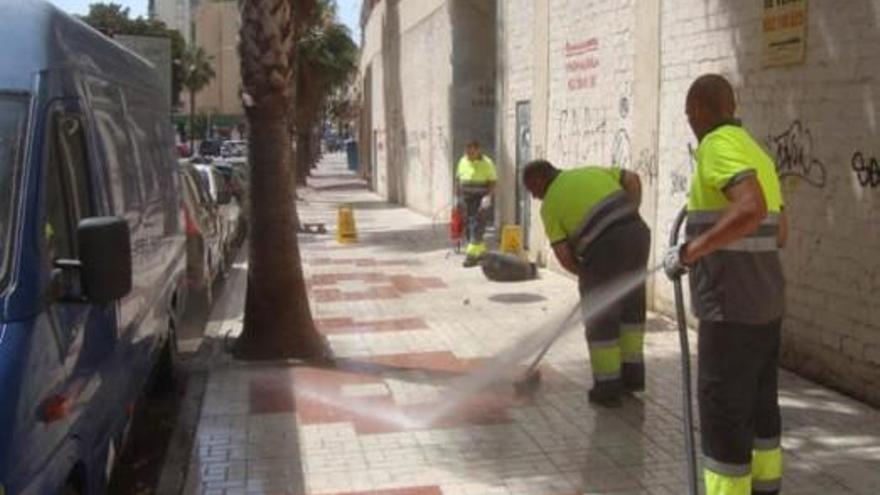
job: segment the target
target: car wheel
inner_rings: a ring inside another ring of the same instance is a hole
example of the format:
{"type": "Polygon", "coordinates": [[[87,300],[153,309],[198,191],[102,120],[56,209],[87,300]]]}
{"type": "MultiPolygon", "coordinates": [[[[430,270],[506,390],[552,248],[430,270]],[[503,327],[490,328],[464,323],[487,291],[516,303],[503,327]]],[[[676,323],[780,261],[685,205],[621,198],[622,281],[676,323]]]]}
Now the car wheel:
{"type": "Polygon", "coordinates": [[[159,359],[155,366],[152,386],[150,387],[152,394],[161,396],[170,393],[175,390],[176,380],[176,366],[177,358],[176,331],[172,322],[168,337],[160,354],[159,359]]]}
{"type": "Polygon", "coordinates": [[[78,486],[72,482],[68,482],[60,492],[60,495],[81,495],[81,492],[78,486]]]}
{"type": "Polygon", "coordinates": [[[197,320],[206,320],[213,304],[213,293],[212,282],[206,281],[205,285],[203,288],[195,290],[190,294],[190,307],[187,313],[197,320]]]}

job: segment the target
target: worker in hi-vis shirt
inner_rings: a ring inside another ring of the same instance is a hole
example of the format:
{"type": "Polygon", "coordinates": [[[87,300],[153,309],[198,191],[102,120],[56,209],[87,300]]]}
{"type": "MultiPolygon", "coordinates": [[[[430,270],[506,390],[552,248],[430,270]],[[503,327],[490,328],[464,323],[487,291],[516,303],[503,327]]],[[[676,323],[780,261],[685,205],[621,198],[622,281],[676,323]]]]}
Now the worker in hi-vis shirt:
{"type": "Polygon", "coordinates": [[[601,304],[602,292],[609,284],[629,274],[644,273],[650,250],[650,231],[638,212],[641,199],[641,182],[636,173],[619,169],[590,166],[561,171],[546,160],[536,160],[526,165],[523,175],[524,184],[533,197],[542,201],[540,212],[546,234],[561,265],[570,272],[578,276],[582,303],[593,316],[585,322],[594,385],[587,396],[591,402],[610,407],[620,406],[622,392],[645,390],[645,369],[643,359],[644,327],[646,312],[646,291],[644,282],[605,308],[592,308],[592,304],[601,304]]]}
{"type": "Polygon", "coordinates": [[[706,495],[764,495],[780,493],[782,476],[781,421],[777,392],[777,370],[780,346],[780,330],[784,307],[784,281],[779,252],[786,242],[787,226],[779,178],[773,161],[735,117],[735,101],[732,86],[720,75],[704,75],[692,83],[685,102],[689,123],[699,142],[687,206],[686,242],[669,250],[663,264],[670,279],[689,273],[693,312],[699,320],[698,367],[698,395],[706,495]]]}
{"type": "Polygon", "coordinates": [[[456,173],[456,195],[459,199],[464,210],[466,226],[466,257],[464,263],[465,268],[478,265],[480,258],[487,250],[483,239],[487,223],[491,214],[492,198],[497,177],[495,166],[491,159],[482,152],[480,145],[476,140],[467,144],[465,153],[458,163],[456,173]]]}

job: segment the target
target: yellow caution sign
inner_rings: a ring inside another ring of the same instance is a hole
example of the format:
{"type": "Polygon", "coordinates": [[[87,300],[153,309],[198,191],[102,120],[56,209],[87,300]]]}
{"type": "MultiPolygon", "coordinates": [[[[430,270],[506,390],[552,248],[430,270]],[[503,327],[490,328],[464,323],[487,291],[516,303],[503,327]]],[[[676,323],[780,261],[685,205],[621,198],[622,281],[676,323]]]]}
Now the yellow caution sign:
{"type": "Polygon", "coordinates": [[[522,241],[523,233],[521,225],[505,225],[502,230],[501,245],[501,252],[517,256],[522,256],[523,252],[523,243],[522,241]]]}
{"type": "Polygon", "coordinates": [[[337,227],[336,238],[339,243],[344,244],[357,243],[357,232],[355,222],[353,207],[349,204],[339,205],[337,219],[337,227]]]}

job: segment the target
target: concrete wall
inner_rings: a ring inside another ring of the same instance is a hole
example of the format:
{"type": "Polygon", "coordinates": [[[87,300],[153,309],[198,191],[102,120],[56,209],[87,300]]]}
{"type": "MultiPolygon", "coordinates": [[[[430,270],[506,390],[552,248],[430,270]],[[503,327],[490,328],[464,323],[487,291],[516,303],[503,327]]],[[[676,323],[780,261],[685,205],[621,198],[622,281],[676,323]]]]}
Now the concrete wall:
{"type": "MultiPolygon", "coordinates": [[[[789,67],[765,67],[763,63],[762,2],[732,2],[693,0],[664,0],[662,12],[662,73],[660,177],[662,203],[655,231],[664,233],[676,208],[684,201],[689,162],[688,144],[695,145],[684,115],[684,95],[691,80],[704,72],[721,72],[735,84],[743,123],[774,155],[783,180],[787,209],[791,222],[791,240],[783,255],[787,279],[787,311],[784,323],[784,363],[795,370],[877,404],[880,400],[880,268],[876,253],[880,252],[880,185],[878,111],[880,107],[880,79],[875,69],[880,61],[880,0],[809,3],[805,62],[789,67]]],[[[670,292],[664,288],[657,299],[668,307],[670,292]]]]}
{"type": "MultiPolygon", "coordinates": [[[[536,2],[532,0],[509,0],[499,2],[498,22],[500,27],[497,39],[498,44],[497,73],[504,76],[498,78],[498,111],[496,147],[496,164],[499,168],[499,191],[515,191],[520,187],[519,194],[523,192],[518,182],[517,171],[517,143],[520,139],[531,140],[534,132],[534,102],[533,87],[535,50],[541,46],[535,43],[534,23],[536,2]],[[519,136],[517,126],[517,104],[528,104],[530,117],[526,123],[528,135],[519,136]]],[[[517,203],[520,198],[515,194],[507,194],[501,196],[497,206],[499,215],[504,223],[516,222],[517,217],[517,203]]]]}
{"type": "Polygon", "coordinates": [[[467,0],[389,0],[376,3],[366,17],[361,63],[361,84],[365,92],[361,117],[361,135],[369,138],[366,168],[370,169],[375,190],[390,200],[407,205],[421,212],[433,214],[448,208],[452,194],[452,171],[466,140],[477,138],[487,143],[487,149],[491,150],[494,139],[492,120],[494,116],[494,31],[486,27],[494,25],[494,2],[467,0]]]}
{"type": "MultiPolygon", "coordinates": [[[[659,42],[658,1],[595,0],[586,5],[580,0],[553,0],[527,1],[513,0],[501,8],[502,44],[500,68],[504,81],[501,87],[501,151],[506,187],[515,186],[516,106],[518,102],[531,101],[531,158],[547,158],[562,169],[591,164],[621,167],[639,172],[643,178],[645,192],[642,213],[649,221],[655,217],[657,166],[657,117],[659,42]]],[[[539,204],[532,203],[529,242],[535,256],[555,267],[538,214],[539,204]]],[[[515,198],[509,196],[503,200],[503,222],[515,221],[515,198]]]]}
{"type": "Polygon", "coordinates": [[[170,29],[178,30],[186,42],[190,42],[192,33],[192,7],[191,0],[154,0],[150,14],[152,18],[162,21],[170,29]]]}
{"type": "MultiPolygon", "coordinates": [[[[880,403],[880,306],[874,301],[880,292],[880,264],[875,257],[880,248],[880,183],[878,114],[880,86],[875,68],[880,60],[880,0],[853,0],[849,2],[809,2],[806,51],[804,62],[783,68],[764,65],[763,2],[730,2],[718,0],[508,0],[499,11],[499,147],[508,195],[502,199],[504,220],[513,220],[513,186],[516,102],[532,101],[531,153],[567,167],[589,163],[614,164],[640,172],[646,192],[642,213],[653,229],[655,258],[664,252],[673,218],[686,199],[696,143],[684,115],[684,96],[692,80],[705,72],[720,72],[734,83],[744,124],[777,159],[792,227],[790,243],[783,256],[788,281],[783,354],[786,366],[874,403],[880,403]]],[[[650,301],[657,310],[672,313],[672,290],[665,277],[656,276],[650,301]]],[[[532,253],[535,258],[550,258],[533,205],[532,253]]]]}
{"type": "Polygon", "coordinates": [[[237,46],[238,41],[239,21],[238,3],[234,1],[223,1],[221,2],[206,2],[199,5],[196,12],[195,30],[194,34],[196,45],[202,47],[209,56],[213,57],[212,62],[216,76],[206,88],[199,92],[196,98],[196,112],[202,112],[227,115],[244,115],[240,94],[241,82],[239,57],[237,46]]]}

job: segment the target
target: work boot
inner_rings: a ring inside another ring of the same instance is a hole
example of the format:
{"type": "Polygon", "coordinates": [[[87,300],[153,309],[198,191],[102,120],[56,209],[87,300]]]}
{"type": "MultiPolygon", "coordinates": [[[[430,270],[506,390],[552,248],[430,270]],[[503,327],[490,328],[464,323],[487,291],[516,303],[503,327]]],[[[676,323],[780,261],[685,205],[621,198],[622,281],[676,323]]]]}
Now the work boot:
{"type": "Polygon", "coordinates": [[[622,366],[621,373],[624,389],[629,392],[641,392],[645,390],[645,376],[644,365],[641,363],[623,363],[622,366]]]}
{"type": "Polygon", "coordinates": [[[604,407],[613,408],[617,408],[622,406],[621,393],[620,387],[600,386],[594,386],[588,393],[588,399],[590,403],[596,404],[604,407]]]}
{"type": "Polygon", "coordinates": [[[469,268],[474,267],[480,264],[480,259],[479,257],[467,256],[464,261],[463,263],[463,267],[465,268],[469,268]]]}

